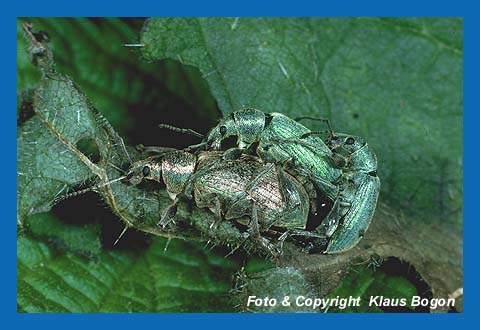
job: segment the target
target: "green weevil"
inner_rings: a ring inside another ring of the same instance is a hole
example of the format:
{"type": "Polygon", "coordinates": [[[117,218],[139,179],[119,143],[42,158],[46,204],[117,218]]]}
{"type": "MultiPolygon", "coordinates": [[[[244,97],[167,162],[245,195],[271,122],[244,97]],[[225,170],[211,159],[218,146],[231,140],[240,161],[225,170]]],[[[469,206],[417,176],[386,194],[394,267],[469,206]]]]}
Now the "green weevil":
{"type": "Polygon", "coordinates": [[[331,238],[329,247],[325,253],[334,253],[347,250],[357,244],[370,224],[375,209],[381,183],[376,175],[377,162],[375,154],[362,139],[346,134],[334,134],[330,127],[331,137],[324,142],[318,135],[296,121],[279,113],[264,113],[255,109],[244,109],[230,114],[210,130],[203,143],[209,149],[221,149],[223,140],[236,135],[238,148],[245,151],[255,146],[254,151],[263,161],[282,164],[287,172],[297,177],[302,176],[308,177],[320,191],[333,201],[333,206],[316,232],[322,233],[331,238]]]}
{"type": "Polygon", "coordinates": [[[374,214],[380,190],[380,181],[377,175],[377,159],[375,154],[362,138],[346,134],[342,134],[336,133],[334,136],[326,140],[327,145],[338,155],[345,157],[344,173],[342,177],[342,181],[341,190],[332,211],[327,217],[327,222],[329,217],[340,218],[340,225],[334,232],[330,239],[325,253],[337,253],[346,251],[352,248],[360,241],[370,224],[374,214]]]}
{"type": "MultiPolygon", "coordinates": [[[[306,177],[314,184],[315,189],[325,194],[330,200],[335,201],[339,192],[338,184],[342,174],[342,170],[336,163],[332,151],[317,134],[298,122],[280,113],[265,113],[259,110],[248,108],[234,112],[222,120],[209,131],[203,143],[210,150],[217,150],[222,148],[222,141],[232,136],[236,136],[238,149],[244,150],[255,148],[253,154],[257,155],[265,162],[270,162],[283,165],[286,171],[297,177],[301,176],[306,177]]],[[[338,225],[334,217],[330,217],[329,226],[326,231],[327,235],[331,235],[338,225]]]]}
{"type": "MultiPolygon", "coordinates": [[[[263,162],[257,157],[242,155],[236,159],[225,159],[222,152],[201,152],[197,155],[183,151],[172,151],[134,163],[127,172],[126,178],[132,184],[136,185],[145,179],[164,183],[168,192],[173,200],[173,204],[164,211],[159,222],[159,226],[166,227],[175,216],[177,203],[180,197],[192,198],[198,207],[211,209],[215,216],[215,222],[211,225],[212,229],[220,220],[236,220],[247,226],[249,237],[257,242],[263,248],[273,255],[281,253],[275,244],[271,243],[269,239],[259,234],[273,227],[281,228],[289,235],[322,238],[322,235],[311,232],[305,230],[309,212],[309,195],[301,183],[277,164],[263,162]],[[239,220],[246,217],[251,220],[247,223],[243,223],[239,220]]],[[[280,235],[283,239],[288,235],[280,235]]]]}
{"type": "Polygon", "coordinates": [[[320,189],[334,202],[333,207],[317,231],[322,231],[330,239],[329,244],[325,253],[335,253],[345,251],[356,245],[368,228],[375,210],[380,188],[380,179],[376,176],[377,162],[375,154],[361,138],[345,134],[335,134],[330,130],[331,134],[326,143],[307,128],[296,121],[278,113],[266,114],[256,109],[245,109],[233,113],[224,119],[210,131],[207,137],[207,145],[214,149],[220,148],[221,141],[231,136],[237,136],[237,144],[240,149],[248,149],[253,143],[258,143],[257,154],[265,161],[285,163],[291,165],[285,168],[291,173],[299,173],[308,175],[316,185],[320,189]]]}
{"type": "Polygon", "coordinates": [[[280,113],[265,113],[256,109],[247,108],[234,112],[220,121],[218,125],[211,129],[206,138],[207,149],[217,150],[221,148],[221,142],[231,136],[237,136],[237,144],[239,149],[248,149],[258,142],[257,153],[263,161],[286,164],[297,170],[309,175],[322,191],[326,192],[329,197],[334,197],[338,189],[334,183],[339,179],[342,173],[341,169],[337,168],[332,156],[332,152],[320,137],[312,133],[312,131],[295,120],[280,113]]]}

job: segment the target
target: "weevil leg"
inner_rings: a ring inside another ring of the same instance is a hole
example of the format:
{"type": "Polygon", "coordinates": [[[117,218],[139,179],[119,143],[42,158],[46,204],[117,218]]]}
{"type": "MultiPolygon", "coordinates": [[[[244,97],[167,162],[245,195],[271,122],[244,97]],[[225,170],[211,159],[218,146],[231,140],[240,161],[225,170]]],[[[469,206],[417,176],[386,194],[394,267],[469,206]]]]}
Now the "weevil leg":
{"type": "Polygon", "coordinates": [[[327,237],[331,237],[337,228],[340,222],[341,218],[340,212],[339,209],[339,199],[337,198],[334,203],[333,207],[329,213],[323,221],[324,224],[322,224],[325,229],[325,233],[327,237]]]}
{"type": "Polygon", "coordinates": [[[178,200],[176,199],[173,203],[173,204],[168,207],[167,208],[163,213],[161,218],[158,224],[158,226],[162,227],[163,230],[171,221],[172,221],[175,216],[177,212],[177,204],[178,200]]]}
{"type": "Polygon", "coordinates": [[[282,196],[282,201],[286,204],[287,204],[289,208],[298,206],[298,204],[292,205],[291,206],[292,202],[291,198],[288,197],[292,195],[292,190],[295,190],[295,187],[292,186],[292,184],[291,180],[287,177],[283,168],[283,167],[277,164],[276,167],[276,171],[279,184],[280,191],[282,196]]]}
{"type": "Polygon", "coordinates": [[[275,258],[280,256],[282,251],[280,250],[266,238],[261,236],[259,224],[258,219],[258,208],[253,202],[252,207],[251,218],[250,225],[248,231],[249,233],[249,237],[259,244],[262,248],[275,258]]]}
{"type": "Polygon", "coordinates": [[[289,228],[283,233],[278,238],[279,243],[280,247],[280,251],[283,251],[283,247],[285,240],[289,237],[293,237],[297,236],[303,240],[308,239],[310,240],[310,248],[305,249],[308,251],[312,250],[317,247],[326,247],[328,243],[328,237],[325,235],[305,230],[299,229],[295,229],[289,228]]]}
{"type": "Polygon", "coordinates": [[[322,225],[324,226],[326,233],[327,237],[331,237],[335,231],[338,227],[343,218],[350,208],[352,204],[350,201],[346,200],[342,193],[339,193],[338,197],[335,199],[334,204],[331,210],[324,220],[322,225]]]}
{"type": "Polygon", "coordinates": [[[201,143],[193,145],[191,145],[181,150],[188,152],[195,151],[201,147],[205,146],[208,144],[205,142],[201,142],[201,143]]]}
{"type": "Polygon", "coordinates": [[[151,146],[144,146],[143,144],[139,144],[134,148],[138,151],[144,153],[158,154],[162,154],[168,152],[176,151],[177,149],[167,147],[151,146]]]}
{"type": "Polygon", "coordinates": [[[238,148],[230,148],[224,152],[222,156],[222,160],[236,160],[240,158],[244,151],[242,149],[238,148]]]}
{"type": "Polygon", "coordinates": [[[250,236],[249,233],[243,233],[241,234],[243,239],[241,239],[239,243],[226,255],[225,254],[225,259],[234,253],[242,246],[247,242],[250,236]]]}
{"type": "Polygon", "coordinates": [[[210,193],[208,194],[204,194],[202,197],[203,202],[201,203],[205,203],[204,206],[208,206],[209,209],[213,212],[214,216],[214,220],[209,226],[209,232],[208,234],[213,237],[215,236],[215,230],[217,229],[223,218],[222,215],[222,205],[220,200],[218,196],[214,193],[210,193]]]}
{"type": "Polygon", "coordinates": [[[210,230],[212,231],[217,229],[218,226],[222,220],[221,207],[221,203],[218,197],[219,196],[217,196],[213,194],[212,198],[214,209],[214,220],[210,226],[210,230]]]}
{"type": "MultiPolygon", "coordinates": [[[[279,237],[279,241],[281,237],[285,235],[288,237],[289,236],[299,236],[303,237],[320,238],[326,238],[327,236],[322,234],[300,229],[290,228],[289,228],[279,237]]],[[[282,239],[284,240],[287,238],[285,237],[282,239]]]]}

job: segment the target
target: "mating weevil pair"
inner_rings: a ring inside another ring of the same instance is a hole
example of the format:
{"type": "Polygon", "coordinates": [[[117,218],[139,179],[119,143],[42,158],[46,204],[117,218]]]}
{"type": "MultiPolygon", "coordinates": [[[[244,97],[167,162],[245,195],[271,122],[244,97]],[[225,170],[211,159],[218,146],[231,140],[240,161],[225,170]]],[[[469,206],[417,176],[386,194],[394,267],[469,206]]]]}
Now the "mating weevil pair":
{"type": "MultiPolygon", "coordinates": [[[[289,235],[297,235],[305,238],[314,237],[317,242],[326,242],[318,239],[323,237],[328,238],[328,245],[323,250],[327,253],[336,253],[346,251],[357,244],[367,229],[373,216],[379,194],[380,182],[376,174],[377,163],[375,155],[362,139],[346,134],[336,134],[330,129],[330,137],[324,142],[317,133],[311,131],[297,121],[278,113],[267,114],[255,109],[244,109],[231,114],[210,130],[203,142],[190,149],[220,150],[224,140],[231,136],[237,136],[237,148],[225,151],[223,155],[213,157],[207,153],[202,158],[215,158],[220,161],[214,166],[205,166],[193,174],[196,162],[201,163],[201,155],[198,160],[190,153],[190,165],[170,174],[177,175],[188,173],[189,178],[182,187],[182,194],[193,189],[184,190],[192,183],[197,207],[210,207],[218,219],[236,219],[247,215],[251,220],[249,226],[251,235],[271,251],[275,250],[270,242],[261,236],[260,232],[279,226],[285,229],[282,239],[289,235]],[[317,195],[314,190],[320,191],[333,201],[333,206],[319,227],[310,231],[305,231],[307,218],[304,211],[310,203],[310,211],[315,212],[317,195]],[[253,197],[268,184],[277,186],[276,191],[261,198],[253,197]],[[228,189],[240,183],[244,185],[232,196],[228,189]],[[261,162],[271,170],[254,170],[261,162]],[[251,153],[260,158],[245,158],[241,153],[251,153]],[[269,206],[275,198],[277,203],[275,210],[269,206]],[[213,174],[211,182],[206,178],[213,174]],[[224,183],[214,179],[222,178],[224,183]],[[302,182],[303,189],[296,182],[302,182]],[[292,199],[296,199],[297,203],[291,203],[292,199]],[[301,194],[301,189],[308,191],[301,194]],[[291,212],[297,214],[292,218],[291,212]]],[[[164,180],[168,191],[176,197],[180,191],[177,185],[169,185],[168,176],[176,163],[181,164],[178,158],[166,162],[162,159],[164,180]]],[[[160,224],[165,225],[175,209],[175,204],[164,213],[160,224]]],[[[134,184],[140,177],[138,172],[135,177],[134,184]]],[[[180,131],[193,132],[189,130],[175,129],[180,131]]]]}
{"type": "MultiPolygon", "coordinates": [[[[164,184],[174,203],[163,212],[159,225],[165,229],[175,216],[179,198],[193,199],[197,207],[210,209],[215,214],[215,220],[210,227],[213,236],[216,227],[221,220],[234,220],[248,226],[248,237],[267,253],[274,256],[281,253],[281,249],[261,234],[268,231],[275,232],[275,228],[294,236],[315,241],[319,244],[324,243],[323,236],[305,230],[310,207],[308,194],[301,182],[283,170],[280,165],[262,162],[259,158],[243,154],[233,159],[227,159],[223,152],[209,151],[201,152],[197,155],[184,151],[165,151],[158,155],[134,163],[129,169],[126,179],[132,184],[137,185],[143,180],[152,180],[164,184]],[[248,223],[242,222],[245,217],[251,218],[248,223]]],[[[280,244],[287,235],[279,235],[280,244]]]]}
{"type": "Polygon", "coordinates": [[[215,149],[220,148],[222,141],[230,136],[234,135],[238,137],[237,144],[239,149],[247,149],[255,143],[259,143],[256,152],[263,160],[282,163],[286,165],[286,170],[292,173],[299,173],[310,178],[316,188],[324,192],[334,203],[331,210],[317,231],[324,231],[326,236],[330,238],[326,253],[334,253],[346,251],[356,245],[368,228],[374,213],[380,189],[380,181],[376,175],[377,163],[375,154],[361,138],[345,134],[334,134],[327,120],[331,136],[324,142],[317,133],[311,131],[297,121],[279,113],[266,114],[255,109],[245,109],[233,113],[222,121],[210,131],[206,139],[206,143],[209,148],[215,149]]]}

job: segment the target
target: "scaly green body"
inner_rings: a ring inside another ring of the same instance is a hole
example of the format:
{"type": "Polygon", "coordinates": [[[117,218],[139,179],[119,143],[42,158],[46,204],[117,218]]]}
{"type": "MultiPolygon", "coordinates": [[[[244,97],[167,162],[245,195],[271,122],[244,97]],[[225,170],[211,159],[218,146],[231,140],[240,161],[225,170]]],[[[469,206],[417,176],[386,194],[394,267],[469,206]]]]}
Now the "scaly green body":
{"type": "Polygon", "coordinates": [[[352,248],[359,242],[370,225],[376,206],[380,189],[380,181],[378,177],[373,177],[361,172],[354,175],[352,179],[351,187],[344,192],[350,196],[351,204],[343,217],[343,221],[330,238],[326,253],[338,253],[343,252],[352,248]]]}
{"type": "Polygon", "coordinates": [[[311,132],[310,130],[296,121],[280,113],[272,113],[269,125],[264,128],[258,149],[258,153],[262,159],[283,163],[291,162],[293,169],[301,174],[306,175],[323,191],[332,199],[336,197],[337,190],[335,184],[342,174],[342,170],[335,167],[332,158],[332,152],[318,135],[312,135],[302,138],[302,136],[311,132]]]}
{"type": "Polygon", "coordinates": [[[376,174],[377,166],[377,160],[375,154],[361,138],[352,136],[347,134],[338,134],[334,137],[326,142],[336,153],[346,158],[345,173],[342,177],[342,186],[340,194],[333,208],[333,210],[327,219],[327,226],[331,228],[333,227],[328,225],[329,221],[336,222],[340,224],[333,232],[325,253],[338,253],[346,251],[352,248],[360,241],[370,224],[374,214],[380,190],[380,181],[376,174]]]}
{"type": "Polygon", "coordinates": [[[301,175],[309,177],[317,187],[326,193],[328,197],[332,199],[336,198],[338,191],[336,184],[342,174],[342,170],[336,167],[332,158],[332,152],[318,135],[308,135],[311,130],[294,120],[280,113],[267,114],[255,109],[242,109],[231,114],[220,121],[218,125],[211,129],[206,140],[207,147],[216,150],[220,149],[222,141],[231,136],[237,136],[237,144],[240,149],[248,149],[255,143],[259,143],[257,153],[265,162],[272,162],[286,165],[287,170],[291,170],[301,175]]]}
{"type": "Polygon", "coordinates": [[[294,228],[305,229],[309,210],[309,202],[308,195],[304,188],[297,180],[287,173],[278,173],[282,170],[273,164],[266,164],[259,162],[258,158],[244,155],[235,160],[220,160],[205,153],[199,157],[209,155],[210,161],[199,165],[192,181],[195,199],[197,207],[208,207],[214,211],[213,195],[219,199],[225,219],[237,219],[245,216],[252,217],[252,202],[257,206],[257,217],[261,230],[266,230],[273,225],[284,228],[294,228]]]}

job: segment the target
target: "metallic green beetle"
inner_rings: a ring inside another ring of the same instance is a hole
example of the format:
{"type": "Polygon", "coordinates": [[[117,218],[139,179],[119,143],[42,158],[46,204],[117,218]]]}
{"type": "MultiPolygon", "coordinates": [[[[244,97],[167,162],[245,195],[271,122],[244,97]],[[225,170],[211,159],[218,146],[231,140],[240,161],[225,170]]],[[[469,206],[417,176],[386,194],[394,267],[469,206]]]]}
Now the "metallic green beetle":
{"type": "Polygon", "coordinates": [[[287,172],[297,176],[305,176],[310,178],[317,188],[325,193],[334,203],[331,210],[316,232],[324,233],[328,237],[332,237],[327,253],[334,253],[347,250],[357,244],[363,234],[369,226],[375,209],[380,187],[380,182],[376,174],[377,163],[375,155],[360,138],[344,134],[336,134],[327,140],[327,144],[317,135],[296,121],[279,113],[266,114],[258,110],[252,109],[245,109],[235,112],[220,121],[218,125],[211,129],[204,143],[211,149],[221,149],[222,141],[232,136],[237,136],[237,144],[240,149],[248,149],[253,146],[257,146],[255,151],[264,161],[283,164],[287,172]],[[341,228],[336,231],[342,221],[341,228]]]}
{"type": "Polygon", "coordinates": [[[292,236],[301,236],[319,238],[324,236],[305,230],[309,212],[309,196],[301,183],[295,178],[283,170],[281,166],[270,163],[261,162],[259,158],[242,154],[239,159],[223,159],[223,152],[202,152],[196,155],[183,151],[173,151],[134,163],[127,172],[127,180],[132,184],[138,184],[145,179],[165,183],[167,190],[174,203],[163,212],[159,225],[165,227],[172,220],[176,213],[176,205],[180,197],[193,198],[198,207],[210,209],[215,215],[215,222],[211,227],[223,219],[230,220],[238,220],[244,217],[250,218],[249,223],[242,223],[248,226],[249,236],[253,239],[272,255],[280,253],[276,246],[259,234],[268,230],[272,227],[279,227],[292,236]]]}
{"type": "Polygon", "coordinates": [[[326,140],[327,145],[338,155],[345,158],[344,172],[342,179],[341,191],[331,212],[327,217],[327,223],[330,217],[334,217],[336,222],[339,217],[340,221],[340,226],[336,229],[331,237],[325,253],[337,253],[346,251],[352,248],[360,241],[370,224],[374,214],[380,190],[380,181],[377,175],[377,160],[376,156],[363,139],[346,134],[337,134],[326,140]]]}
{"type": "MultiPolygon", "coordinates": [[[[240,149],[248,149],[258,143],[256,153],[263,161],[282,164],[288,172],[296,176],[306,176],[314,183],[316,188],[323,192],[334,202],[338,196],[339,190],[338,185],[342,175],[342,171],[335,162],[332,151],[319,136],[314,134],[311,130],[294,120],[280,113],[272,113],[268,114],[258,110],[249,108],[234,112],[219,122],[207,135],[205,143],[208,149],[219,150],[222,146],[222,141],[232,136],[237,136],[237,144],[240,149]]],[[[330,217],[329,227],[327,229],[327,235],[332,233],[338,225],[334,217],[330,217]]]]}
{"type": "Polygon", "coordinates": [[[233,113],[222,121],[208,133],[207,145],[214,149],[220,148],[222,141],[230,136],[237,136],[237,143],[239,148],[244,149],[249,148],[254,142],[258,142],[257,153],[263,160],[274,162],[287,163],[287,171],[294,174],[298,173],[309,176],[316,185],[320,189],[334,202],[332,209],[317,231],[324,232],[327,237],[331,237],[326,253],[335,253],[345,251],[356,245],[368,228],[374,213],[380,188],[380,179],[376,176],[377,162],[375,154],[361,138],[345,134],[336,134],[327,140],[326,145],[320,137],[312,134],[310,130],[296,121],[278,113],[266,114],[254,109],[245,109],[233,113]]]}

